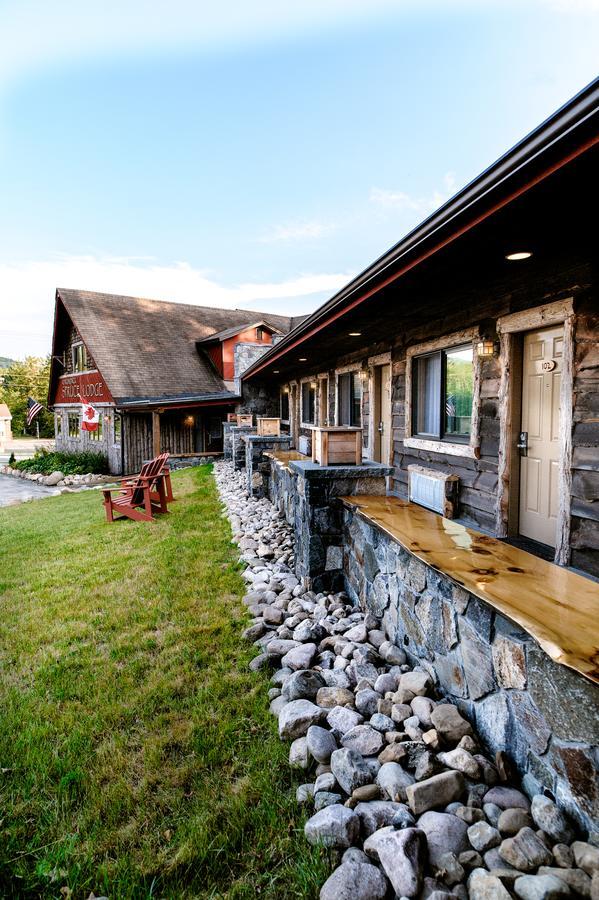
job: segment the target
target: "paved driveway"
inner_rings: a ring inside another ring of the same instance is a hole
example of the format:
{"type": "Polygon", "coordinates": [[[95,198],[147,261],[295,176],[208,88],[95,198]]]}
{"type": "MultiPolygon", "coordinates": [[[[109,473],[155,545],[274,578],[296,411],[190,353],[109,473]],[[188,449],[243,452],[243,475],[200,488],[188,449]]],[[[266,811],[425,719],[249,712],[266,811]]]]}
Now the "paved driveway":
{"type": "Polygon", "coordinates": [[[4,475],[0,475],[0,507],[7,506],[16,505],[27,500],[36,499],[59,494],[61,489],[53,487],[49,487],[25,480],[23,480],[4,475]]]}

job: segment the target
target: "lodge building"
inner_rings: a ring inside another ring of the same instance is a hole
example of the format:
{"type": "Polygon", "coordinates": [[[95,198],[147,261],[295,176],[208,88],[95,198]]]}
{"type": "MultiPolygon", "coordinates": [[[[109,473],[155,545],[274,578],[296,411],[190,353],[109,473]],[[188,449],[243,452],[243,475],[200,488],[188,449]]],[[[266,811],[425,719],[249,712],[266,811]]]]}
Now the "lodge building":
{"type": "MultiPolygon", "coordinates": [[[[239,392],[241,370],[292,328],[300,319],[245,310],[228,310],[59,288],[56,293],[49,405],[54,411],[57,448],[69,451],[95,450],[108,456],[111,473],[137,472],[145,460],[162,451],[189,460],[198,455],[217,454],[223,449],[223,422],[229,412],[243,407],[239,392]],[[90,432],[81,429],[81,399],[91,402],[100,414],[98,429],[90,432]]],[[[259,396],[252,401],[259,406],[259,396]]]]}
{"type": "Polygon", "coordinates": [[[345,589],[353,600],[380,618],[387,637],[430,674],[437,690],[472,720],[488,749],[506,752],[530,793],[549,792],[585,829],[596,829],[599,815],[597,764],[599,745],[599,291],[592,195],[599,171],[599,79],[554,114],[312,314],[303,319],[179,305],[75,291],[57,290],[51,389],[59,446],[78,449],[93,440],[109,454],[113,471],[133,471],[158,448],[173,454],[222,450],[222,421],[232,410],[281,419],[282,437],[242,433],[248,492],[269,497],[295,531],[295,574],[316,591],[345,589]],[[97,437],[81,438],[76,396],[90,396],[103,413],[103,429],[97,437]],[[344,453],[356,454],[341,466],[324,459],[337,438],[344,453]]]}

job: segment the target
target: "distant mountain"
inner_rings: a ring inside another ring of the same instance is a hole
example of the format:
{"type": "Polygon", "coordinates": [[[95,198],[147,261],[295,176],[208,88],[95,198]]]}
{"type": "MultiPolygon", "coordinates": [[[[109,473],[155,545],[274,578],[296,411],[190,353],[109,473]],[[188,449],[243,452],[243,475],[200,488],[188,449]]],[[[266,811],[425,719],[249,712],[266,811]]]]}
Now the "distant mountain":
{"type": "Polygon", "coordinates": [[[9,358],[0,356],[0,369],[4,369],[9,367],[9,366],[15,361],[9,358]]]}

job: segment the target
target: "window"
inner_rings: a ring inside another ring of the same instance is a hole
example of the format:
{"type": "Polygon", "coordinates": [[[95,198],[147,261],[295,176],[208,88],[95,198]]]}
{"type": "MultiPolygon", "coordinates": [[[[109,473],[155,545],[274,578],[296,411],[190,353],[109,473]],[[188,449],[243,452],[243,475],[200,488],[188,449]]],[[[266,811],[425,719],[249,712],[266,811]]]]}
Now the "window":
{"type": "Polygon", "coordinates": [[[322,426],[328,426],[328,378],[321,378],[319,382],[319,424],[322,426]]]}
{"type": "Polygon", "coordinates": [[[98,442],[103,440],[103,422],[104,416],[100,412],[96,430],[89,432],[89,436],[90,440],[98,442]]]}
{"type": "Polygon", "coordinates": [[[122,418],[119,414],[115,413],[114,415],[113,438],[115,444],[121,444],[122,428],[122,418]]]}
{"type": "Polygon", "coordinates": [[[69,438],[73,438],[78,439],[80,436],[80,429],[79,414],[68,414],[68,434],[69,438]]]}
{"type": "Polygon", "coordinates": [[[256,327],[256,338],[259,342],[263,340],[264,333],[264,329],[262,327],[258,327],[257,329],[256,327]]]}
{"type": "Polygon", "coordinates": [[[290,406],[289,399],[289,390],[288,388],[281,391],[280,398],[280,416],[283,421],[289,421],[289,410],[290,406]]]}
{"type": "Polygon", "coordinates": [[[62,413],[55,413],[55,434],[57,439],[62,437],[62,413]]]}
{"type": "Polygon", "coordinates": [[[444,350],[437,351],[413,358],[413,412],[412,431],[414,435],[437,440],[468,441],[470,435],[473,399],[473,352],[471,344],[444,350]]]}
{"type": "Polygon", "coordinates": [[[359,372],[355,371],[350,373],[345,373],[338,376],[338,425],[361,426],[361,417],[362,383],[359,372]]]}
{"type": "Polygon", "coordinates": [[[301,388],[302,418],[302,423],[313,424],[315,420],[315,403],[316,385],[312,382],[303,382],[301,388]]]}
{"type": "Polygon", "coordinates": [[[85,346],[81,343],[77,343],[72,346],[72,354],[73,370],[76,372],[84,372],[87,368],[87,354],[85,346]]]}

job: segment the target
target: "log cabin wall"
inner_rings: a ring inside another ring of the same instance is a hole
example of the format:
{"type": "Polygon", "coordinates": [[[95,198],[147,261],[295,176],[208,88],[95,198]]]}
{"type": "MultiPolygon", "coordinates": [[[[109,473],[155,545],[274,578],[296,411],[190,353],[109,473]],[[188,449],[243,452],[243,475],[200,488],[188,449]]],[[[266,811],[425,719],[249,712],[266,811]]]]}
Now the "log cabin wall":
{"type": "Polygon", "coordinates": [[[178,411],[161,413],[160,418],[160,446],[161,452],[167,452],[172,455],[191,454],[196,450],[195,443],[196,421],[199,417],[195,414],[178,411]]]}
{"type": "Polygon", "coordinates": [[[152,413],[125,413],[123,417],[124,463],[124,474],[131,474],[140,471],[144,461],[152,457],[152,413]]]}
{"type": "MultiPolygon", "coordinates": [[[[322,365],[296,375],[297,384],[309,377],[315,380],[326,371],[329,378],[329,422],[337,423],[337,373],[349,366],[366,367],[368,358],[391,350],[392,374],[392,462],[394,470],[390,485],[391,493],[407,499],[408,466],[414,464],[457,475],[459,479],[459,517],[465,522],[492,534],[501,534],[498,526],[499,510],[500,423],[502,360],[497,356],[480,360],[480,390],[478,406],[478,456],[456,456],[434,450],[406,447],[406,387],[407,351],[413,346],[470,328],[485,329],[503,316],[570,299],[573,307],[572,439],[569,559],[562,560],[599,577],[599,305],[590,265],[563,261],[532,279],[524,268],[506,283],[490,284],[484,296],[480,290],[450,292],[439,290],[436,300],[428,297],[424,308],[414,304],[413,312],[396,323],[394,338],[387,343],[372,344],[340,357],[327,370],[322,365]]],[[[364,431],[364,457],[369,458],[368,429],[371,404],[366,380],[362,400],[362,424],[364,431]]],[[[290,404],[291,415],[298,415],[297,405],[290,404]]],[[[311,433],[306,429],[299,428],[299,435],[311,433]]],[[[271,387],[278,400],[278,387],[271,387]]]]}

